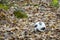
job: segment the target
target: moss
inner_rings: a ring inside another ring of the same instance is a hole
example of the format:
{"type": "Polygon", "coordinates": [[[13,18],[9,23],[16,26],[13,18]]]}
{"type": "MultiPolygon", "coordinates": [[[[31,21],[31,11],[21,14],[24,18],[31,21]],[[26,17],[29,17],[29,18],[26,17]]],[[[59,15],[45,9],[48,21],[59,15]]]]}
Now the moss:
{"type": "Polygon", "coordinates": [[[38,4],[34,4],[34,6],[40,6],[38,4]]]}
{"type": "Polygon", "coordinates": [[[0,4],[0,8],[3,9],[8,10],[9,8],[9,6],[2,4],[0,4]]]}
{"type": "Polygon", "coordinates": [[[18,11],[14,11],[14,15],[18,18],[27,18],[28,17],[26,13],[20,10],[16,10],[18,11]]]}
{"type": "Polygon", "coordinates": [[[57,7],[58,9],[59,5],[59,1],[57,0],[52,0],[51,4],[50,5],[54,7],[57,7]]]}

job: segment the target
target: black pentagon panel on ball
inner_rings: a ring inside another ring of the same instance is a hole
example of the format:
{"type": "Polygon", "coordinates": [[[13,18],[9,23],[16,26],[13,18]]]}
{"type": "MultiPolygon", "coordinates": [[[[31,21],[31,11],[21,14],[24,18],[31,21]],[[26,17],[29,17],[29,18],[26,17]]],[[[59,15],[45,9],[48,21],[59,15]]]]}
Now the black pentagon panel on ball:
{"type": "Polygon", "coordinates": [[[39,26],[37,25],[33,26],[35,27],[39,26]]]}
{"type": "Polygon", "coordinates": [[[45,27],[44,27],[42,28],[41,29],[41,30],[45,30],[45,27]]]}

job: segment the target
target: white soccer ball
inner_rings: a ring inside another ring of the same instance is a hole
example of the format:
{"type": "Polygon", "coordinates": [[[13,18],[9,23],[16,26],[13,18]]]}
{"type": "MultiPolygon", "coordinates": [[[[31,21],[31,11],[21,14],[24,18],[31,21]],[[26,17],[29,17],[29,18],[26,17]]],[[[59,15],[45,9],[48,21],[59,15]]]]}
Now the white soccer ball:
{"type": "Polygon", "coordinates": [[[46,28],[46,26],[44,22],[36,22],[34,26],[35,27],[34,30],[37,31],[44,31],[46,28]]]}

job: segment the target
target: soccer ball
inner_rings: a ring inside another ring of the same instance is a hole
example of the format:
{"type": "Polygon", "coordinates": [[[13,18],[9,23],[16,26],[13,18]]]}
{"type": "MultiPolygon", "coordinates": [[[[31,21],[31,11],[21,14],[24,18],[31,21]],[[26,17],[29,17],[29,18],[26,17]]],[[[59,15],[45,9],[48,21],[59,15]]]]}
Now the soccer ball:
{"type": "Polygon", "coordinates": [[[35,27],[34,30],[37,31],[44,31],[46,28],[46,26],[44,22],[36,22],[34,26],[35,27]]]}

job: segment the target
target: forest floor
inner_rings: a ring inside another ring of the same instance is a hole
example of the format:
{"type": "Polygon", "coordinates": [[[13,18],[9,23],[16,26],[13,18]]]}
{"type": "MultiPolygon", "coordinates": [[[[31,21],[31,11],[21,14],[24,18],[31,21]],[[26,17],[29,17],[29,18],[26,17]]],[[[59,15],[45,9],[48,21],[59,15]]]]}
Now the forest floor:
{"type": "Polygon", "coordinates": [[[30,4],[23,6],[22,7],[22,3],[20,7],[27,13],[28,17],[29,18],[25,18],[21,19],[23,18],[19,19],[17,18],[12,14],[11,16],[11,13],[6,12],[8,13],[4,12],[6,11],[0,10],[0,40],[60,40],[60,6],[56,11],[55,9],[48,6],[49,5],[43,2],[40,3],[35,4],[37,5],[33,4],[29,5],[30,4]],[[44,32],[38,32],[34,33],[33,31],[34,27],[34,23],[38,21],[40,21],[38,20],[45,22],[47,28],[46,29],[44,32]]]}

